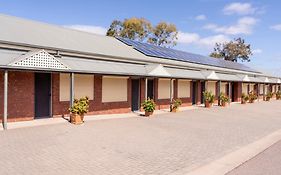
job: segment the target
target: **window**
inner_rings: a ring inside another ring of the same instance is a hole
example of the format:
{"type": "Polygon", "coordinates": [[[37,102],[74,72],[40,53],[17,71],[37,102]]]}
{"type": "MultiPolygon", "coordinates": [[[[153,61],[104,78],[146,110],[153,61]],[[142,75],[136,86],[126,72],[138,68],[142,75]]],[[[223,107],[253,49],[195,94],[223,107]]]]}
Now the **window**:
{"type": "Polygon", "coordinates": [[[248,94],[248,84],[243,83],[242,86],[242,93],[247,94],[248,94]]]}
{"type": "Polygon", "coordinates": [[[128,77],[114,77],[106,76],[102,78],[102,102],[117,102],[128,101],[127,97],[128,89],[127,91],[128,84],[127,86],[128,77]]]}
{"type": "MultiPolygon", "coordinates": [[[[93,100],[94,96],[94,76],[92,75],[79,74],[75,74],[74,77],[74,98],[79,98],[87,96],[89,97],[89,100],[93,100]]],[[[68,74],[60,74],[60,101],[69,101],[70,99],[70,75],[68,74]]]]}
{"type": "Polygon", "coordinates": [[[189,98],[190,96],[190,81],[188,80],[178,80],[178,97],[181,98],[189,98]]]}
{"type": "Polygon", "coordinates": [[[169,99],[170,97],[170,79],[159,79],[158,82],[158,99],[169,99]]]}
{"type": "Polygon", "coordinates": [[[228,83],[221,83],[220,91],[225,94],[227,94],[226,87],[227,87],[226,84],[228,83]]]}
{"type": "Polygon", "coordinates": [[[210,81],[212,82],[208,82],[208,87],[207,91],[211,92],[213,95],[216,95],[216,82],[210,81]]]}

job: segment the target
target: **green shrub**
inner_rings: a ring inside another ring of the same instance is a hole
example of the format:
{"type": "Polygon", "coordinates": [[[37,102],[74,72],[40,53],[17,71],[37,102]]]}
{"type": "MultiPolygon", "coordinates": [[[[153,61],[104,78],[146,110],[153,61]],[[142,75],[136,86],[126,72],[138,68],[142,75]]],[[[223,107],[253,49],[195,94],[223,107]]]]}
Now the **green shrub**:
{"type": "Polygon", "coordinates": [[[255,93],[251,91],[249,94],[248,99],[252,104],[257,98],[258,98],[256,94],[255,93]]]}
{"type": "Polygon", "coordinates": [[[241,99],[243,100],[241,101],[247,102],[249,100],[249,96],[244,93],[242,93],[241,99]]]}
{"type": "Polygon", "coordinates": [[[149,112],[153,112],[154,111],[156,106],[155,102],[151,99],[147,98],[149,99],[146,100],[141,104],[143,109],[145,110],[143,111],[149,112]]]}
{"type": "Polygon", "coordinates": [[[205,91],[203,94],[204,100],[206,102],[208,102],[212,104],[213,102],[214,104],[215,99],[215,95],[212,94],[212,92],[205,91]]]}
{"type": "Polygon", "coordinates": [[[229,98],[226,94],[221,92],[219,98],[221,103],[225,103],[229,102],[229,98]]]}
{"type": "Polygon", "coordinates": [[[83,115],[88,112],[89,106],[89,101],[88,97],[85,97],[81,98],[79,100],[77,99],[74,100],[73,106],[69,108],[69,111],[73,114],[77,114],[82,116],[83,115]]]}
{"type": "Polygon", "coordinates": [[[176,109],[177,109],[182,105],[182,101],[179,99],[174,99],[173,102],[173,107],[171,108],[176,109]]]}
{"type": "Polygon", "coordinates": [[[266,94],[266,98],[267,98],[269,99],[273,97],[273,93],[271,92],[269,92],[266,94]]]}

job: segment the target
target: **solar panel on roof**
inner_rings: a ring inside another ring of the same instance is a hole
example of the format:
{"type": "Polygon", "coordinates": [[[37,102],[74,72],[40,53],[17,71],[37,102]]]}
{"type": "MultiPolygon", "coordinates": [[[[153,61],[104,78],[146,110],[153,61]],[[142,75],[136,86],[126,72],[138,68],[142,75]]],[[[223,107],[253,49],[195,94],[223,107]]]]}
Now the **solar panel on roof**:
{"type": "Polygon", "coordinates": [[[148,56],[175,60],[188,62],[192,63],[201,64],[219,67],[226,68],[235,69],[239,70],[256,72],[256,71],[242,64],[224,60],[222,59],[217,59],[200,55],[177,50],[169,48],[166,48],[136,41],[130,40],[131,39],[120,38],[116,38],[119,40],[129,46],[131,46],[138,51],[148,56]]]}

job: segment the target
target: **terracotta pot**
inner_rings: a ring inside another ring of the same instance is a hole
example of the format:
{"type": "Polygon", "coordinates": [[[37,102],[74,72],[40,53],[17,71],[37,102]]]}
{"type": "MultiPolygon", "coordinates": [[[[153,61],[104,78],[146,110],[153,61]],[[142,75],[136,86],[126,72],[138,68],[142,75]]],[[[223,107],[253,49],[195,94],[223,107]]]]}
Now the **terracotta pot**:
{"type": "Polygon", "coordinates": [[[84,115],[72,114],[70,116],[70,122],[73,124],[77,124],[75,125],[81,124],[85,121],[82,120],[84,119],[84,115]]]}
{"type": "Polygon", "coordinates": [[[227,103],[225,102],[221,102],[221,106],[224,107],[226,107],[227,103]]]}
{"type": "Polygon", "coordinates": [[[209,108],[213,105],[212,104],[206,101],[205,103],[205,107],[208,108],[209,108]]]}
{"type": "Polygon", "coordinates": [[[145,112],[145,116],[148,117],[152,115],[153,115],[153,110],[152,112],[146,111],[145,112]]]}
{"type": "Polygon", "coordinates": [[[175,112],[175,113],[179,111],[179,108],[172,108],[172,111],[170,112],[175,112]]]}

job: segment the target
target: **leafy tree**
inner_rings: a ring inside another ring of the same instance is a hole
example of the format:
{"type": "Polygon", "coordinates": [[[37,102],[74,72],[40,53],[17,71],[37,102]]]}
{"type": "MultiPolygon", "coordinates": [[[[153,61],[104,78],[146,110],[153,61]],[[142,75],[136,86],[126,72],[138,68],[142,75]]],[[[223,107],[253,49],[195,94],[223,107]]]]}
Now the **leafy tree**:
{"type": "Polygon", "coordinates": [[[119,36],[125,38],[142,41],[146,38],[148,37],[152,30],[151,23],[143,18],[131,18],[129,19],[125,19],[124,21],[114,20],[111,24],[107,32],[107,36],[111,36],[115,37],[119,36]]]}
{"type": "Polygon", "coordinates": [[[123,25],[122,21],[116,20],[114,20],[111,24],[108,30],[107,31],[106,35],[109,36],[115,37],[119,36],[121,32],[123,29],[123,25]]]}
{"type": "Polygon", "coordinates": [[[178,34],[176,26],[172,24],[169,24],[165,22],[161,22],[154,27],[152,25],[149,21],[143,18],[131,18],[127,19],[123,20],[125,21],[114,20],[111,24],[107,32],[106,36],[121,37],[139,41],[144,41],[158,46],[171,47],[176,45],[177,35],[178,34]]]}
{"type": "Polygon", "coordinates": [[[123,23],[123,29],[120,34],[122,36],[120,37],[128,38],[134,40],[138,40],[142,41],[146,38],[147,38],[149,34],[150,34],[152,30],[151,23],[143,18],[131,18],[129,19],[125,19],[123,23]]]}
{"type": "Polygon", "coordinates": [[[245,61],[250,61],[250,57],[252,54],[251,48],[250,44],[246,44],[244,39],[238,38],[239,39],[234,39],[234,40],[227,43],[216,43],[216,45],[214,49],[214,52],[210,54],[210,56],[216,58],[221,58],[230,61],[237,62],[238,60],[245,61]]]}
{"type": "Polygon", "coordinates": [[[175,46],[177,44],[176,41],[178,39],[177,36],[178,34],[176,26],[173,24],[169,24],[165,22],[160,22],[153,28],[153,32],[151,36],[148,40],[148,42],[155,45],[167,47],[171,46],[175,46]]]}

